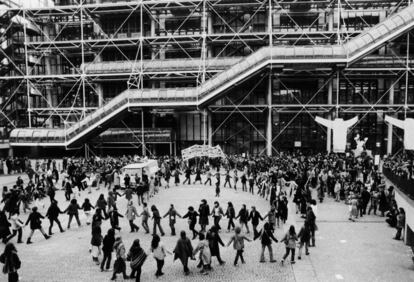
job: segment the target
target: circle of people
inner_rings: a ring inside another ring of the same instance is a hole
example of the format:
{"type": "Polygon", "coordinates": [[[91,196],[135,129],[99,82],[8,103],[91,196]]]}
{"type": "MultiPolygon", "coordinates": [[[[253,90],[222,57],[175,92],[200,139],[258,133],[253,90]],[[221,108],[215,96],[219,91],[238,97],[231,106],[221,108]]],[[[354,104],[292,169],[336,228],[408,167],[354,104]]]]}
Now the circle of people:
{"type": "Polygon", "coordinates": [[[194,184],[201,181],[201,175],[205,174],[206,180],[203,185],[211,185],[213,176],[210,167],[216,167],[215,180],[215,196],[220,197],[221,177],[224,176],[224,187],[237,189],[237,182],[241,182],[242,190],[254,194],[254,186],[257,186],[257,194],[270,202],[270,209],[264,217],[252,206],[250,212],[244,204],[237,214],[231,202],[227,203],[226,212],[216,200],[211,210],[206,200],[202,200],[198,210],[191,206],[182,217],[172,204],[164,217],[168,217],[172,237],[176,235],[175,226],[177,217],[187,218],[189,230],[192,234],[192,240],[199,240],[194,248],[185,231],[181,231],[174,252],[174,259],[178,259],[182,262],[185,274],[189,274],[188,261],[198,256],[201,273],[206,274],[211,270],[211,258],[215,256],[221,265],[225,264],[220,255],[220,246],[232,245],[236,252],[233,265],[237,265],[239,260],[244,263],[243,253],[245,241],[260,240],[262,247],[260,262],[265,262],[264,252],[268,249],[270,262],[276,262],[273,256],[272,241],[278,242],[274,235],[275,227],[286,222],[288,214],[288,205],[287,194],[294,194],[293,201],[296,205],[296,213],[300,213],[305,220],[298,234],[293,224],[281,240],[287,248],[281,263],[291,254],[291,263],[295,263],[295,251],[299,240],[299,260],[303,249],[308,256],[310,246],[315,246],[317,203],[312,197],[311,189],[317,190],[317,199],[322,203],[326,192],[338,201],[345,199],[350,208],[350,219],[354,220],[365,213],[370,199],[371,203],[368,213],[372,210],[376,213],[377,205],[382,215],[387,209],[388,203],[382,203],[382,199],[386,192],[382,185],[380,173],[369,158],[340,157],[334,154],[309,156],[299,155],[283,155],[276,158],[266,158],[250,159],[238,157],[229,158],[225,163],[202,160],[192,166],[178,159],[160,158],[160,171],[149,178],[144,172],[141,177],[135,176],[135,186],[131,185],[130,175],[125,175],[123,181],[125,188],[123,195],[119,193],[121,186],[120,166],[133,162],[133,158],[81,159],[64,159],[60,175],[66,200],[71,202],[64,211],[60,210],[55,195],[59,175],[55,162],[47,162],[42,174],[28,167],[29,184],[24,188],[22,177],[18,177],[16,183],[10,191],[5,187],[3,193],[4,208],[0,213],[0,237],[6,245],[5,252],[0,258],[0,262],[14,257],[15,266],[8,264],[7,274],[16,275],[20,265],[15,246],[9,241],[17,235],[17,242],[22,243],[23,226],[29,225],[31,230],[26,243],[31,244],[34,231],[39,230],[47,240],[53,235],[52,230],[55,222],[58,226],[60,231],[65,232],[58,216],[63,213],[68,213],[68,230],[74,217],[80,227],[79,210],[83,210],[86,216],[86,223],[92,227],[91,252],[93,260],[104,271],[110,268],[112,252],[116,254],[113,270],[113,280],[119,272],[126,278],[135,278],[139,282],[142,266],[150,251],[154,256],[157,266],[156,277],[161,276],[165,257],[169,252],[163,244],[157,230],[164,236],[164,231],[161,225],[162,216],[156,205],[151,205],[152,217],[147,202],[159,191],[163,179],[167,190],[172,176],[176,185],[180,184],[180,174],[186,175],[183,184],[191,184],[191,175],[195,174],[194,184]],[[149,252],[142,249],[139,239],[135,240],[128,253],[120,236],[116,235],[115,230],[120,230],[118,217],[124,217],[117,209],[116,201],[119,196],[125,196],[128,204],[125,216],[133,233],[140,229],[133,221],[138,217],[142,217],[142,226],[146,234],[151,232],[147,221],[152,218],[153,224],[151,247],[149,252]],[[82,189],[91,193],[92,185],[100,189],[100,182],[109,190],[107,199],[101,193],[94,207],[87,197],[81,205],[76,201],[82,189]],[[42,223],[43,216],[38,211],[38,207],[44,205],[42,199],[47,196],[51,199],[46,215],[50,223],[48,233],[43,230],[42,223]],[[228,218],[227,232],[235,232],[229,242],[224,244],[220,236],[221,229],[220,222],[224,216],[228,218]],[[33,202],[35,203],[25,224],[20,218],[20,203],[25,213],[33,202]],[[110,220],[111,227],[105,236],[102,235],[101,225],[103,220],[110,220]],[[143,204],[143,211],[139,214],[131,199],[136,193],[139,205],[143,204]],[[244,228],[249,235],[249,220],[252,226],[253,237],[249,238],[241,232],[244,228]],[[126,261],[130,261],[131,275],[126,275],[126,261]],[[261,230],[257,230],[259,222],[268,219],[261,230]],[[207,230],[210,216],[213,220],[213,225],[207,230]],[[220,173],[221,166],[225,169],[225,174],[220,173]],[[102,261],[97,257],[103,252],[102,261]],[[201,230],[196,230],[197,221],[201,230]],[[371,191],[367,194],[368,183],[371,191]],[[234,224],[239,219],[239,225],[234,224]]]}

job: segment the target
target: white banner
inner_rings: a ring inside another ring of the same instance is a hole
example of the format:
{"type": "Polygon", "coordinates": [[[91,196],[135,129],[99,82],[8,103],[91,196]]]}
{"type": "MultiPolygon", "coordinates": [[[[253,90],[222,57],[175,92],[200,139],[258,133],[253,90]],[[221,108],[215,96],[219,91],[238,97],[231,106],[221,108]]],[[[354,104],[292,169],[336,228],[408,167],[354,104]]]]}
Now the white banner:
{"type": "Polygon", "coordinates": [[[185,149],[181,150],[183,160],[186,160],[197,157],[211,157],[209,158],[225,157],[225,156],[219,145],[213,147],[206,145],[194,145],[190,147],[185,149]]]}

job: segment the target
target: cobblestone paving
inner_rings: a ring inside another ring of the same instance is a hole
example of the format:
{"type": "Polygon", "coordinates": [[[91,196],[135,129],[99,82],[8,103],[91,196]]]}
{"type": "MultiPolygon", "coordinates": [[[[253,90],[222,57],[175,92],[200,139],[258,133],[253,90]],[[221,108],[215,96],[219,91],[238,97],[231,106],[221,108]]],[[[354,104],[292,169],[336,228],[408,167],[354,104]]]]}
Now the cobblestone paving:
{"type": "MultiPolygon", "coordinates": [[[[354,223],[347,220],[347,206],[329,199],[319,206],[317,241],[317,248],[310,248],[311,256],[305,256],[293,266],[286,262],[284,266],[280,266],[280,260],[284,252],[284,244],[273,244],[274,253],[278,263],[258,263],[261,249],[260,242],[246,243],[245,256],[246,264],[239,264],[238,268],[232,265],[235,253],[232,247],[221,249],[222,257],[227,263],[224,267],[219,265],[213,257],[213,271],[206,276],[199,274],[194,261],[190,262],[191,275],[183,276],[181,263],[173,260],[173,256],[167,256],[164,270],[165,276],[155,279],[156,263],[150,255],[144,265],[141,281],[274,281],[414,281],[414,268],[408,250],[401,241],[395,241],[391,239],[395,231],[387,227],[382,218],[375,216],[367,216],[354,223]]],[[[59,233],[55,226],[53,238],[46,241],[40,233],[34,235],[32,245],[20,244],[17,247],[22,260],[21,281],[88,281],[109,281],[111,272],[100,272],[99,268],[94,264],[88,251],[90,239],[90,226],[85,225],[85,219],[81,212],[82,227],[78,227],[75,222],[65,233],[59,233]]],[[[220,198],[215,198],[214,188],[200,185],[185,185],[163,190],[151,200],[149,204],[156,204],[161,213],[165,213],[172,202],[175,206],[178,212],[184,214],[190,205],[197,208],[201,199],[205,198],[211,206],[216,199],[225,208],[228,201],[232,201],[237,212],[244,202],[250,208],[253,204],[264,215],[268,209],[268,203],[263,199],[238,190],[223,188],[220,198]]],[[[138,233],[129,233],[128,220],[120,218],[121,234],[127,249],[131,246],[133,240],[139,238],[145,250],[149,248],[151,237],[140,229],[138,233]]],[[[280,239],[290,224],[294,224],[298,230],[302,224],[302,220],[295,215],[293,206],[290,202],[288,224],[276,230],[276,237],[280,239]]],[[[171,252],[178,237],[171,237],[167,219],[162,219],[162,225],[167,235],[161,239],[171,252]]],[[[89,194],[82,194],[79,200],[81,205],[86,195],[94,203],[101,192],[106,195],[106,188],[89,194]]],[[[188,230],[187,221],[179,218],[175,230],[188,230]]],[[[65,209],[67,205],[62,192],[57,192],[60,209],[65,209]]],[[[122,196],[118,201],[118,208],[121,213],[125,213],[126,201],[122,196]]],[[[15,178],[11,176],[0,178],[0,185],[10,184],[15,178]]],[[[226,244],[231,234],[224,231],[220,235],[226,244]]],[[[102,228],[104,235],[109,227],[109,222],[104,222],[102,228]]],[[[50,201],[45,201],[45,208],[39,208],[44,215],[50,201]]],[[[66,230],[67,215],[60,216],[66,230]]],[[[30,231],[26,226],[23,236],[24,241],[30,231]]],[[[227,226],[227,218],[221,221],[221,227],[227,226]]],[[[48,228],[48,222],[44,220],[43,227],[48,228]]],[[[123,281],[119,274],[118,281],[123,281]]],[[[139,218],[135,223],[141,223],[139,218]]],[[[251,239],[253,234],[247,234],[251,239]]]]}

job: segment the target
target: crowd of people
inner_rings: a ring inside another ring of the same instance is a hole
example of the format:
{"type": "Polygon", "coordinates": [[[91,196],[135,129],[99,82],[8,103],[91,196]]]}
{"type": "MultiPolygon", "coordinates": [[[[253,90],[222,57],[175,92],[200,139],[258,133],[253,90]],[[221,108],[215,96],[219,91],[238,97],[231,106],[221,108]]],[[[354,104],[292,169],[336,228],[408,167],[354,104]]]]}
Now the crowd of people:
{"type": "MultiPolygon", "coordinates": [[[[110,269],[113,251],[115,255],[112,280],[120,273],[126,278],[134,278],[140,282],[141,268],[150,252],[155,259],[157,268],[156,277],[162,276],[165,255],[171,254],[182,262],[185,275],[189,273],[188,261],[198,259],[202,274],[212,271],[211,258],[216,257],[220,265],[225,264],[220,255],[220,247],[232,245],[236,253],[233,264],[245,263],[243,255],[245,241],[259,240],[262,248],[260,262],[265,262],[264,250],[268,249],[270,262],[275,262],[272,246],[272,242],[282,242],[287,249],[281,263],[290,255],[290,262],[295,264],[297,244],[299,245],[297,259],[301,259],[302,249],[309,255],[309,247],[316,247],[315,237],[318,200],[321,204],[327,196],[346,203],[349,207],[349,219],[353,221],[372,212],[383,216],[394,208],[392,189],[386,189],[378,166],[367,156],[355,157],[351,155],[325,154],[304,155],[298,152],[271,157],[252,157],[230,156],[226,159],[184,161],[179,158],[164,157],[158,159],[159,169],[154,175],[134,175],[122,174],[121,168],[138,160],[133,156],[97,158],[64,158],[60,166],[53,160],[37,161],[34,167],[28,161],[24,171],[29,175],[27,184],[19,175],[13,188],[4,187],[2,197],[3,208],[0,212],[0,237],[7,246],[0,262],[6,261],[10,281],[17,281],[17,271],[20,266],[16,248],[10,240],[17,235],[17,243],[22,243],[23,227],[29,225],[31,231],[25,243],[30,244],[33,233],[38,229],[47,240],[53,235],[53,227],[55,222],[61,233],[65,231],[58,216],[68,214],[68,230],[74,217],[80,228],[79,210],[84,212],[87,226],[91,228],[90,251],[94,262],[104,271],[110,269]],[[203,198],[198,208],[191,206],[185,211],[177,211],[172,203],[167,213],[162,213],[154,203],[150,205],[151,199],[162,187],[169,188],[172,177],[175,185],[193,185],[197,183],[215,186],[215,195],[217,199],[212,206],[203,198]],[[269,210],[263,215],[253,206],[249,208],[243,203],[238,212],[231,201],[222,206],[219,201],[221,188],[238,190],[262,197],[269,203],[269,210]],[[143,232],[150,233],[149,220],[153,221],[151,248],[143,251],[139,239],[135,239],[128,252],[122,240],[119,221],[123,216],[129,222],[130,232],[137,232],[141,229],[134,221],[140,216],[143,232]],[[170,253],[161,240],[165,234],[161,220],[167,217],[172,236],[176,236],[175,224],[178,218],[187,219],[190,238],[185,230],[181,231],[174,250],[170,253]],[[288,219],[288,202],[291,197],[295,207],[295,212],[305,220],[298,233],[293,225],[288,228],[288,232],[278,240],[275,235],[276,228],[284,225],[288,219]],[[82,204],[78,203],[79,195],[92,193],[92,187],[103,192],[94,204],[87,197],[82,204]],[[68,203],[66,209],[62,211],[55,196],[61,188],[68,203]],[[117,203],[122,196],[127,202],[126,214],[119,213],[117,203]],[[226,245],[219,236],[223,229],[234,234],[226,245]],[[111,226],[104,237],[101,226],[104,220],[109,220],[111,226]],[[45,206],[45,202],[51,202],[44,217],[37,209],[45,206]],[[46,216],[49,221],[48,233],[42,228],[42,221],[46,216]],[[26,222],[21,220],[20,213],[31,210],[26,222]],[[227,217],[227,229],[221,226],[222,219],[227,217]],[[131,273],[127,275],[126,261],[130,262],[131,273]],[[263,227],[258,231],[260,221],[264,221],[263,227]],[[139,208],[134,203],[135,194],[139,208]]],[[[400,238],[403,225],[402,210],[396,213],[396,238],[400,238]]]]}

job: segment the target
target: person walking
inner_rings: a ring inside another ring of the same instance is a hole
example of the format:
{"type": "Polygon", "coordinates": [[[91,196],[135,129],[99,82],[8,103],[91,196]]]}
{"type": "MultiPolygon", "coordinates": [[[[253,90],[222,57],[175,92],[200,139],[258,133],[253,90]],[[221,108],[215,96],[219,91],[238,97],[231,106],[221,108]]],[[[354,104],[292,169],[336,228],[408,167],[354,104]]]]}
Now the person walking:
{"type": "Polygon", "coordinates": [[[232,202],[228,202],[228,206],[225,214],[228,219],[228,223],[227,232],[230,232],[230,229],[231,227],[233,231],[235,227],[234,221],[235,215],[235,210],[233,206],[232,202]]]}
{"type": "Polygon", "coordinates": [[[272,205],[270,210],[263,218],[264,221],[267,217],[268,218],[268,222],[272,230],[272,233],[275,229],[276,223],[276,213],[277,215],[276,209],[274,205],[272,205]]]}
{"type": "Polygon", "coordinates": [[[194,184],[196,184],[198,181],[201,185],[202,184],[201,173],[201,172],[200,168],[197,168],[195,173],[196,177],[195,175],[195,179],[193,183],[194,184]]]}
{"type": "Polygon", "coordinates": [[[150,231],[149,232],[148,220],[150,216],[150,214],[148,210],[147,203],[143,202],[143,210],[141,214],[140,215],[142,218],[142,223],[141,223],[143,228],[144,228],[146,232],[144,233],[148,234],[150,231]]]}
{"type": "Polygon", "coordinates": [[[220,223],[219,225],[221,219],[224,214],[223,210],[217,201],[215,201],[214,204],[214,206],[211,212],[212,217],[213,215],[214,226],[216,227],[217,231],[220,230],[221,230],[221,228],[220,223]]]}
{"type": "Polygon", "coordinates": [[[249,232],[248,222],[249,218],[249,213],[247,209],[245,204],[243,204],[242,207],[239,212],[236,218],[237,219],[239,219],[241,230],[245,225],[248,234],[249,232]]]}
{"type": "Polygon", "coordinates": [[[10,242],[6,244],[4,251],[0,256],[0,261],[3,265],[4,263],[3,269],[3,273],[8,275],[8,282],[18,282],[19,280],[18,270],[19,270],[21,266],[21,262],[19,257],[17,253],[17,250],[13,243],[10,242]]]}
{"type": "Polygon", "coordinates": [[[191,183],[191,174],[192,172],[190,167],[187,167],[185,170],[185,179],[183,183],[183,185],[187,183],[189,186],[191,183]]]}
{"type": "Polygon", "coordinates": [[[206,179],[204,183],[204,185],[208,185],[206,184],[208,183],[210,187],[212,183],[211,176],[212,178],[212,174],[209,168],[206,173],[206,179]]]}
{"type": "Polygon", "coordinates": [[[193,259],[193,248],[191,242],[189,238],[187,238],[185,231],[181,231],[180,236],[180,237],[177,242],[175,248],[173,252],[174,254],[174,261],[178,258],[181,262],[183,266],[184,270],[184,274],[187,275],[190,273],[188,266],[188,260],[189,258],[193,259]]]}
{"type": "Polygon", "coordinates": [[[189,230],[192,231],[193,235],[192,241],[193,240],[197,237],[198,233],[195,229],[195,226],[197,222],[197,216],[199,215],[194,209],[191,205],[189,208],[188,206],[188,212],[181,218],[188,218],[189,230]]]}
{"type": "Polygon", "coordinates": [[[132,200],[129,200],[128,203],[127,210],[125,214],[126,217],[129,222],[130,227],[131,231],[130,231],[131,233],[140,231],[139,230],[139,228],[134,222],[135,218],[140,216],[137,211],[134,205],[132,200]]]}
{"type": "Polygon", "coordinates": [[[58,206],[58,202],[55,200],[53,201],[52,201],[50,206],[47,211],[46,216],[49,220],[50,223],[49,228],[49,236],[53,235],[52,230],[54,222],[56,222],[58,226],[61,233],[65,232],[64,231],[61,225],[61,223],[59,219],[58,220],[59,214],[63,213],[58,206]]]}
{"type": "MultiPolygon", "coordinates": [[[[7,239],[11,233],[10,231],[10,227],[12,225],[10,224],[4,211],[0,210],[0,238],[1,238],[3,243],[6,243],[7,239]]],[[[10,215],[14,212],[11,211],[9,215],[10,215]]]]}
{"type": "Polygon", "coordinates": [[[116,280],[116,276],[119,272],[123,274],[124,281],[125,280],[130,278],[126,275],[126,262],[125,264],[126,256],[126,252],[124,244],[121,237],[117,237],[114,244],[114,248],[116,255],[116,259],[114,263],[113,274],[111,280],[116,280]]]}
{"type": "Polygon", "coordinates": [[[10,218],[12,233],[6,239],[4,243],[6,243],[10,240],[17,235],[18,235],[18,238],[17,243],[22,243],[22,233],[24,225],[23,221],[20,220],[19,216],[19,212],[15,210],[16,211],[13,211],[10,218]]]}
{"type": "Polygon", "coordinates": [[[104,197],[104,194],[100,194],[100,195],[95,205],[95,207],[100,209],[104,214],[104,217],[107,219],[109,217],[106,211],[108,204],[104,197]]]}
{"type": "Polygon", "coordinates": [[[82,211],[83,210],[86,217],[86,224],[89,225],[91,224],[92,212],[92,211],[94,208],[90,202],[91,201],[87,198],[86,197],[81,207],[82,211]]]}
{"type": "Polygon", "coordinates": [[[286,258],[288,257],[289,253],[291,253],[291,264],[294,264],[295,262],[295,256],[296,242],[298,239],[295,229],[293,225],[291,225],[288,232],[285,235],[281,241],[281,242],[285,242],[286,252],[282,259],[281,264],[283,265],[286,258]]]}
{"type": "Polygon", "coordinates": [[[171,204],[169,209],[167,212],[163,217],[164,218],[168,216],[169,218],[169,224],[171,231],[171,236],[175,236],[176,235],[175,228],[176,218],[177,216],[181,218],[183,218],[182,217],[175,209],[173,204],[171,204]]]}
{"type": "Polygon", "coordinates": [[[103,251],[103,258],[100,267],[101,271],[104,271],[104,266],[106,266],[105,268],[107,271],[110,267],[112,257],[112,253],[115,241],[115,230],[111,228],[110,228],[105,236],[103,240],[102,253],[103,251]]]}
{"type": "Polygon", "coordinates": [[[31,238],[36,230],[40,230],[41,234],[42,233],[46,240],[50,238],[51,237],[47,235],[41,225],[42,223],[42,221],[40,220],[44,219],[44,215],[43,217],[38,211],[38,209],[37,207],[33,207],[31,212],[25,224],[27,226],[30,222],[30,226],[31,232],[28,238],[27,239],[27,244],[31,244],[31,238]]]}
{"type": "Polygon", "coordinates": [[[316,220],[316,216],[314,212],[314,208],[313,210],[311,205],[307,209],[306,218],[306,222],[307,220],[309,224],[310,236],[311,241],[309,246],[312,247],[316,247],[316,246],[315,239],[316,241],[315,234],[316,229],[317,231],[316,220]]]}
{"type": "Polygon", "coordinates": [[[157,270],[155,274],[156,278],[165,274],[161,271],[164,265],[164,260],[167,254],[173,254],[167,250],[164,246],[164,245],[161,241],[160,237],[156,234],[154,234],[152,239],[150,251],[153,253],[153,257],[155,258],[157,266],[157,270]]]}
{"type": "Polygon", "coordinates": [[[208,226],[209,222],[210,209],[208,203],[207,205],[207,201],[204,199],[202,199],[199,208],[198,212],[199,214],[199,223],[201,227],[201,231],[199,232],[206,232],[206,226],[208,226]]]}
{"type": "Polygon", "coordinates": [[[152,204],[151,209],[153,215],[152,220],[153,218],[153,235],[156,235],[157,233],[157,226],[161,234],[161,236],[164,236],[165,234],[162,228],[161,223],[161,217],[159,211],[155,205],[153,205],[152,204]]]}
{"type": "Polygon", "coordinates": [[[244,242],[245,240],[249,242],[251,241],[250,239],[243,235],[241,235],[241,228],[237,226],[235,229],[235,233],[227,244],[227,246],[230,246],[231,243],[233,243],[233,247],[236,251],[236,256],[234,262],[234,266],[237,266],[238,261],[239,257],[243,265],[244,263],[245,265],[245,261],[243,257],[244,247],[244,242]]]}
{"type": "Polygon", "coordinates": [[[140,241],[139,239],[135,239],[129,251],[127,256],[127,260],[130,261],[131,273],[129,277],[131,279],[135,278],[135,282],[140,282],[141,274],[141,270],[144,263],[147,257],[147,255],[143,249],[140,245],[140,241]]]}
{"type": "Polygon", "coordinates": [[[252,206],[251,209],[249,216],[249,220],[251,221],[253,228],[253,233],[256,238],[258,232],[257,230],[257,227],[259,223],[259,220],[263,220],[263,219],[260,213],[256,210],[255,206],[252,206]]]}
{"type": "Polygon", "coordinates": [[[229,188],[231,188],[230,177],[231,179],[230,172],[231,171],[227,170],[225,176],[224,188],[226,188],[227,183],[229,186],[229,188]]]}
{"type": "Polygon", "coordinates": [[[233,172],[233,179],[234,185],[234,189],[237,190],[237,183],[239,178],[238,177],[238,171],[236,167],[233,172]]]}
{"type": "Polygon", "coordinates": [[[81,208],[77,202],[77,200],[76,199],[72,199],[69,205],[65,211],[63,211],[63,213],[67,213],[69,217],[67,228],[68,229],[70,229],[70,226],[73,218],[74,216],[76,220],[79,227],[81,227],[81,223],[79,219],[79,215],[78,210],[82,209],[81,208]]]}
{"type": "Polygon", "coordinates": [[[274,236],[270,225],[267,221],[262,229],[262,230],[255,235],[255,239],[260,238],[262,249],[260,258],[260,262],[262,263],[266,262],[264,254],[266,248],[268,249],[270,260],[270,262],[277,262],[274,259],[272,245],[272,240],[277,243],[278,241],[274,236]]]}
{"type": "Polygon", "coordinates": [[[198,253],[199,253],[200,263],[199,265],[201,265],[202,269],[199,273],[207,275],[207,270],[211,270],[211,254],[208,241],[206,239],[204,233],[199,233],[199,242],[193,252],[193,256],[194,256],[198,253]]]}
{"type": "Polygon", "coordinates": [[[211,257],[215,256],[217,259],[220,265],[224,265],[225,261],[222,260],[220,254],[220,249],[219,245],[225,246],[218,232],[218,230],[216,226],[212,226],[208,232],[207,231],[206,239],[208,240],[211,254],[211,257]]]}
{"type": "Polygon", "coordinates": [[[117,208],[115,204],[111,210],[110,209],[109,215],[111,227],[118,230],[122,230],[121,229],[119,226],[119,217],[125,217],[119,213],[117,208]]]}
{"type": "Polygon", "coordinates": [[[91,252],[93,261],[98,265],[100,264],[98,259],[100,254],[101,254],[101,250],[102,240],[103,242],[101,227],[97,225],[92,228],[92,232],[91,245],[92,247],[91,252]]]}
{"type": "Polygon", "coordinates": [[[308,251],[310,239],[311,236],[310,227],[309,221],[305,220],[304,224],[300,230],[298,234],[299,241],[300,243],[298,251],[298,260],[301,260],[301,256],[303,247],[305,247],[305,255],[309,255],[309,249],[308,251]]]}

